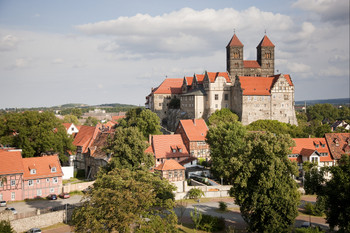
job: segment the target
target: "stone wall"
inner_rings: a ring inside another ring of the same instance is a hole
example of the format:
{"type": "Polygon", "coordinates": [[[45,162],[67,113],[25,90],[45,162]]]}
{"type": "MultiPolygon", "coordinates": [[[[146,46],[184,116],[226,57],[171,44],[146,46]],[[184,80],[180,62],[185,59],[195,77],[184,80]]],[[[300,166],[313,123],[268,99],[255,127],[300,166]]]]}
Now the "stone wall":
{"type": "Polygon", "coordinates": [[[90,186],[92,186],[92,184],[96,181],[90,181],[92,182],[76,183],[74,184],[70,183],[63,185],[62,190],[62,192],[66,192],[68,193],[74,191],[82,191],[90,186]]]}
{"type": "Polygon", "coordinates": [[[188,191],[193,188],[197,188],[203,191],[204,193],[204,198],[224,197],[229,197],[229,192],[228,192],[232,186],[230,185],[207,186],[206,185],[202,186],[188,186],[186,181],[184,181],[182,185],[179,183],[175,184],[177,185],[175,186],[179,188],[175,194],[175,200],[186,199],[188,191]]]}
{"type": "Polygon", "coordinates": [[[60,223],[65,221],[65,210],[61,210],[61,211],[50,212],[50,213],[40,215],[36,215],[31,217],[19,219],[14,220],[10,221],[11,225],[16,232],[22,232],[27,231],[32,228],[42,228],[50,226],[55,224],[60,223]]]}

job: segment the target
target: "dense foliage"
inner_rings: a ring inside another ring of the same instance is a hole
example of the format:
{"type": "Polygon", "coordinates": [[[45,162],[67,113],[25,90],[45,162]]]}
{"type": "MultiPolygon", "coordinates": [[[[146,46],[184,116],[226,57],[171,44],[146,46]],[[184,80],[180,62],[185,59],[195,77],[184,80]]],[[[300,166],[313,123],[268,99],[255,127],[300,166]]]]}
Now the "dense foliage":
{"type": "Polygon", "coordinates": [[[131,127],[125,128],[120,127],[116,129],[115,136],[109,142],[106,148],[106,152],[112,155],[112,159],[106,168],[107,170],[111,170],[116,167],[119,168],[138,169],[142,167],[151,168],[154,164],[154,158],[152,154],[145,153],[146,148],[148,147],[148,143],[143,140],[143,136],[139,129],[135,127],[131,127]]]}
{"type": "Polygon", "coordinates": [[[49,112],[45,112],[41,113],[32,111],[28,111],[23,113],[10,113],[0,116],[0,144],[14,147],[21,148],[23,157],[28,157],[39,156],[43,153],[59,153],[60,159],[64,161],[67,159],[64,155],[67,151],[74,151],[73,140],[70,136],[68,136],[64,127],[58,118],[56,118],[54,114],[49,112]]]}
{"type": "Polygon", "coordinates": [[[121,120],[120,123],[120,127],[137,127],[143,135],[144,139],[147,140],[150,134],[153,135],[161,134],[160,129],[161,128],[160,124],[160,120],[158,116],[150,110],[148,109],[139,108],[135,108],[130,110],[126,113],[126,118],[121,120]]]}
{"type": "Polygon", "coordinates": [[[220,110],[216,110],[208,119],[208,125],[210,126],[220,124],[218,123],[233,122],[238,121],[239,117],[229,109],[228,108],[224,108],[220,110]]]}
{"type": "Polygon", "coordinates": [[[6,220],[1,220],[0,223],[0,232],[7,233],[15,233],[15,232],[12,227],[10,223],[10,221],[6,220]]]}
{"type": "Polygon", "coordinates": [[[193,199],[198,199],[202,197],[203,195],[204,197],[204,193],[201,189],[197,188],[193,188],[189,190],[188,193],[188,198],[193,199]]]}
{"type": "Polygon", "coordinates": [[[325,168],[324,167],[319,170],[317,165],[318,164],[307,161],[303,163],[303,169],[305,173],[304,178],[304,185],[305,193],[313,195],[313,194],[320,193],[320,189],[322,189],[322,184],[323,184],[325,180],[324,175],[325,168]]]}
{"type": "Polygon", "coordinates": [[[73,115],[65,115],[63,119],[63,122],[66,123],[72,123],[76,126],[80,125],[80,123],[77,117],[73,115]]]}
{"type": "Polygon", "coordinates": [[[99,120],[94,117],[89,116],[86,120],[84,124],[84,125],[91,126],[96,126],[99,122],[99,120]]]}
{"type": "Polygon", "coordinates": [[[176,227],[177,219],[173,209],[175,205],[173,198],[172,191],[174,191],[174,187],[164,180],[146,170],[139,170],[119,169],[115,168],[107,173],[100,172],[92,190],[84,198],[83,206],[74,212],[73,217],[76,232],[129,232],[137,228],[136,232],[176,232],[176,227]]]}

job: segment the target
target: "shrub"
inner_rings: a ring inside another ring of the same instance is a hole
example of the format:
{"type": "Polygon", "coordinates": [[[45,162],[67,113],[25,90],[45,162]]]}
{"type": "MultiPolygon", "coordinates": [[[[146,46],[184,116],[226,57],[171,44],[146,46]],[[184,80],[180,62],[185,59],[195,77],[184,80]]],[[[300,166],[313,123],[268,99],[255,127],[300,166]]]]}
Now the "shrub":
{"type": "Polygon", "coordinates": [[[10,221],[6,220],[1,220],[0,223],[0,232],[14,233],[15,232],[11,226],[10,221]]]}
{"type": "Polygon", "coordinates": [[[225,202],[221,201],[219,203],[219,209],[222,211],[227,211],[227,204],[225,202]]]}
{"type": "Polygon", "coordinates": [[[201,189],[197,188],[192,188],[190,191],[189,189],[188,196],[190,199],[198,199],[202,196],[204,196],[204,192],[201,189]]]}
{"type": "Polygon", "coordinates": [[[204,230],[210,232],[217,231],[221,231],[225,229],[225,222],[224,218],[220,217],[221,218],[209,215],[203,214],[202,214],[202,218],[200,222],[199,229],[204,230]]]}
{"type": "Polygon", "coordinates": [[[314,205],[312,203],[308,202],[309,203],[306,203],[304,207],[306,215],[307,214],[313,215],[314,211],[314,205]]]}

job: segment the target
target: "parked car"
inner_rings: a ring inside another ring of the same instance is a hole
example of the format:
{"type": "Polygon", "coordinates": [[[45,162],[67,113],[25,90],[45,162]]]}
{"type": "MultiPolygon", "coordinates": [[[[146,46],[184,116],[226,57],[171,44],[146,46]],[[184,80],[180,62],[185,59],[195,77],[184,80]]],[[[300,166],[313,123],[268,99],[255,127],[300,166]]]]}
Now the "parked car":
{"type": "Polygon", "coordinates": [[[50,200],[57,200],[57,195],[55,194],[50,194],[50,196],[49,194],[47,198],[50,200]]]}
{"type": "Polygon", "coordinates": [[[31,228],[31,229],[26,232],[29,233],[41,233],[42,232],[41,229],[37,228],[31,228]]]}
{"type": "Polygon", "coordinates": [[[12,211],[13,214],[17,214],[17,213],[16,209],[12,207],[9,207],[4,210],[8,210],[12,211]]]}
{"type": "Polygon", "coordinates": [[[66,199],[70,197],[69,193],[62,193],[58,196],[61,197],[59,198],[66,199]]]}
{"type": "Polygon", "coordinates": [[[0,206],[2,207],[6,207],[7,203],[6,201],[0,201],[0,206]]]}

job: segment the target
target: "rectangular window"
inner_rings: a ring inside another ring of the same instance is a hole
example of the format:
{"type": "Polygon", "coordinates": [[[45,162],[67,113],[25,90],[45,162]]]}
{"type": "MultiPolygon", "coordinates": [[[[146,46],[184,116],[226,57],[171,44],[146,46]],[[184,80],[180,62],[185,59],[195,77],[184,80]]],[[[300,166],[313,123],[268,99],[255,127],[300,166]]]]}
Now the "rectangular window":
{"type": "Polygon", "coordinates": [[[46,178],[46,182],[49,183],[50,181],[50,179],[48,178],[46,178]]]}
{"type": "Polygon", "coordinates": [[[54,193],[54,188],[50,188],[50,193],[54,193]]]}
{"type": "Polygon", "coordinates": [[[53,183],[58,183],[58,178],[57,177],[53,177],[53,183]]]}
{"type": "Polygon", "coordinates": [[[159,103],[159,106],[162,106],[162,103],[159,103]]]}
{"type": "Polygon", "coordinates": [[[36,169],[31,169],[30,172],[30,174],[36,174],[36,169]]]}
{"type": "Polygon", "coordinates": [[[224,97],[227,102],[228,99],[228,94],[224,94],[226,95],[224,97]]]}
{"type": "Polygon", "coordinates": [[[39,189],[37,191],[37,196],[41,196],[42,195],[42,191],[43,190],[39,189]]]}
{"type": "Polygon", "coordinates": [[[16,185],[16,181],[14,180],[9,181],[11,182],[11,186],[15,186],[16,185]]]}
{"type": "Polygon", "coordinates": [[[28,186],[33,186],[33,180],[28,180],[28,186]]]}
{"type": "Polygon", "coordinates": [[[3,201],[3,195],[4,194],[0,193],[0,201],[3,201]]]}
{"type": "Polygon", "coordinates": [[[3,187],[3,184],[1,180],[0,181],[0,187],[3,187]]]}
{"type": "Polygon", "coordinates": [[[51,170],[52,173],[55,173],[56,171],[56,167],[52,167],[51,170]]]}
{"type": "Polygon", "coordinates": [[[40,182],[40,179],[37,179],[37,184],[41,183],[40,182]]]}
{"type": "Polygon", "coordinates": [[[15,192],[11,192],[11,200],[15,200],[16,196],[15,197],[15,192]]]}
{"type": "Polygon", "coordinates": [[[215,94],[215,100],[218,100],[219,99],[218,94],[215,94]]]}

